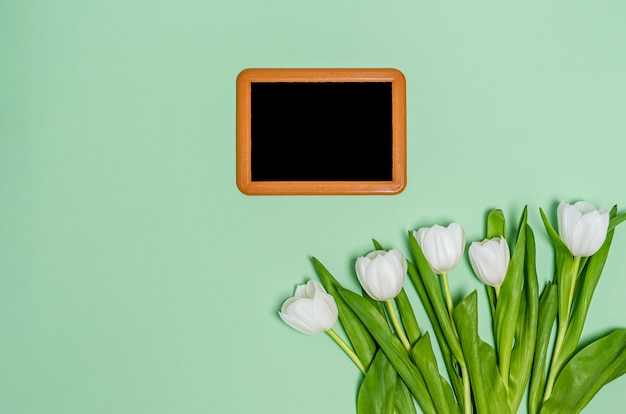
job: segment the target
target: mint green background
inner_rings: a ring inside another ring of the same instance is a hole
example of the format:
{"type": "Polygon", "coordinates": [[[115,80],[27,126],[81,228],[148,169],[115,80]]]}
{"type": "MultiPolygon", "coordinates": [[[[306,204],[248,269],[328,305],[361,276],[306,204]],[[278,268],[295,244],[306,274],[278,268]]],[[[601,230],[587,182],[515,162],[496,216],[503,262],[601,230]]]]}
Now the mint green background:
{"type": "MultiPolygon", "coordinates": [[[[420,226],[457,221],[465,226],[468,241],[483,239],[485,213],[492,207],[502,208],[513,225],[526,203],[537,238],[541,281],[552,277],[552,254],[539,219],[539,206],[553,214],[557,201],[587,199],[603,207],[626,206],[626,146],[626,4],[622,1],[453,1],[380,0],[314,1],[50,1],[0,2],[0,412],[9,414],[96,413],[353,413],[361,374],[327,336],[307,337],[288,328],[276,312],[297,285],[315,276],[308,257],[315,254],[349,288],[358,288],[351,268],[356,257],[371,250],[371,238],[407,251],[406,230],[420,226]],[[408,187],[398,196],[249,197],[238,192],[235,181],[235,77],[246,67],[396,67],[407,77],[408,187]]],[[[620,227],[589,316],[585,339],[625,324],[626,233],[620,227]]],[[[626,381],[623,377],[603,389],[586,412],[623,413],[626,381]]],[[[450,275],[453,293],[458,299],[477,287],[486,318],[484,292],[465,261],[450,275]]],[[[421,324],[428,325],[416,303],[421,324]]],[[[487,318],[480,327],[488,333],[487,318]]]]}

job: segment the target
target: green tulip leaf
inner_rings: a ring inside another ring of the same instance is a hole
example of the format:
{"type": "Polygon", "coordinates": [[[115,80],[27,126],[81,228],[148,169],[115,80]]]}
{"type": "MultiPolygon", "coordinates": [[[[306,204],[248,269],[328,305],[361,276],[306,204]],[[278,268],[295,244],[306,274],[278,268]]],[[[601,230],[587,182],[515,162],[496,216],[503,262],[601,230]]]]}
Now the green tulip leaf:
{"type": "Polygon", "coordinates": [[[495,316],[497,297],[494,287],[487,285],[485,285],[485,290],[487,294],[492,320],[495,320],[495,316]]]}
{"type": "Polygon", "coordinates": [[[550,341],[551,333],[556,319],[557,309],[557,288],[555,284],[549,283],[545,288],[539,299],[537,333],[533,364],[529,389],[528,408],[530,414],[534,414],[538,413],[542,403],[546,384],[546,369],[548,358],[547,351],[550,341]]]}
{"type": "Polygon", "coordinates": [[[507,387],[509,378],[511,355],[514,343],[517,320],[521,302],[524,272],[526,245],[526,230],[527,208],[524,208],[521,219],[516,243],[497,301],[494,325],[496,347],[498,355],[499,367],[502,379],[507,387]]]}
{"type": "Polygon", "coordinates": [[[554,247],[556,256],[556,280],[558,295],[558,316],[566,321],[569,316],[568,307],[569,301],[569,297],[573,281],[571,276],[573,267],[574,259],[569,249],[562,240],[550,223],[542,209],[539,210],[546,230],[554,247]]]}
{"type": "Polygon", "coordinates": [[[626,373],[626,328],[621,328],[615,330],[584,348],[569,361],[558,376],[551,396],[544,404],[541,414],[573,414],[581,411],[604,385],[626,373]]]}
{"type": "Polygon", "coordinates": [[[357,414],[393,414],[396,392],[397,373],[383,352],[379,350],[371,364],[364,379],[361,384],[357,399],[357,414]]]}
{"type": "Polygon", "coordinates": [[[411,350],[411,355],[413,360],[422,374],[434,403],[438,414],[451,413],[461,413],[460,408],[456,402],[450,386],[439,373],[435,355],[433,351],[428,332],[427,331],[420,339],[411,350]]]}
{"type": "Polygon", "coordinates": [[[478,332],[477,296],[475,290],[470,295],[457,305],[454,311],[454,317],[465,356],[475,403],[478,412],[482,414],[504,414],[510,412],[507,399],[507,392],[501,379],[496,360],[496,352],[491,346],[480,339],[478,332]]]}
{"type": "MultiPolygon", "coordinates": [[[[608,231],[609,231],[613,230],[616,226],[625,221],[626,221],[626,212],[615,216],[611,218],[610,222],[609,223],[608,231]]],[[[614,211],[616,208],[616,206],[614,206],[614,211]]]]}
{"type": "Polygon", "coordinates": [[[413,344],[420,338],[421,334],[412,306],[404,289],[402,289],[395,299],[400,316],[401,322],[405,329],[407,337],[410,343],[413,344]]]}
{"type": "Polygon", "coordinates": [[[384,303],[376,300],[370,297],[364,289],[361,289],[361,296],[362,296],[366,299],[378,310],[381,315],[385,315],[385,308],[384,303]]]}
{"type": "Polygon", "coordinates": [[[372,239],[374,246],[376,250],[385,250],[381,244],[375,239],[372,239]]]}
{"type": "Polygon", "coordinates": [[[385,354],[392,365],[408,387],[422,409],[426,413],[436,413],[435,407],[427,388],[421,373],[411,360],[408,352],[404,347],[400,340],[392,333],[384,317],[377,311],[375,307],[365,299],[355,293],[338,286],[337,290],[347,303],[361,320],[385,354]]]}
{"type": "MultiPolygon", "coordinates": [[[[463,396],[463,382],[458,372],[456,364],[465,364],[463,352],[443,298],[440,284],[430,266],[412,232],[409,232],[409,241],[416,263],[413,271],[409,265],[409,276],[413,282],[427,311],[443,355],[447,372],[457,396],[463,396]]],[[[464,398],[458,398],[463,406],[464,398]]]]}
{"type": "Polygon", "coordinates": [[[395,405],[396,413],[401,414],[417,414],[417,412],[413,398],[408,388],[401,378],[402,377],[397,376],[396,385],[396,393],[394,405],[395,405]]]}
{"type": "Polygon", "coordinates": [[[539,299],[538,294],[538,284],[536,268],[536,252],[534,235],[530,226],[526,225],[525,229],[526,233],[525,276],[523,295],[518,316],[515,337],[515,342],[511,358],[511,364],[508,399],[512,412],[516,412],[523,397],[533,365],[537,332],[539,299]]]}
{"type": "Polygon", "coordinates": [[[419,275],[433,309],[446,341],[453,355],[459,362],[463,361],[463,353],[453,325],[441,292],[441,287],[432,270],[419,245],[411,233],[410,238],[410,244],[416,260],[416,264],[419,275]]]}
{"type": "Polygon", "coordinates": [[[363,366],[367,369],[374,357],[377,348],[374,340],[359,318],[345,302],[341,295],[338,294],[337,289],[342,287],[341,285],[327,269],[322,264],[319,260],[313,257],[312,259],[315,269],[327,292],[333,296],[337,305],[339,313],[339,320],[342,326],[363,366]]]}
{"type": "Polygon", "coordinates": [[[501,237],[505,238],[505,231],[506,223],[504,214],[502,210],[498,209],[494,209],[488,214],[487,223],[487,238],[490,239],[496,237],[501,237]]]}
{"type": "Polygon", "coordinates": [[[419,276],[417,269],[412,262],[408,262],[408,275],[416,290],[433,328],[445,366],[453,387],[455,391],[456,395],[462,395],[463,391],[463,385],[462,380],[455,368],[451,352],[444,335],[435,312],[432,304],[422,281],[419,276]]]}

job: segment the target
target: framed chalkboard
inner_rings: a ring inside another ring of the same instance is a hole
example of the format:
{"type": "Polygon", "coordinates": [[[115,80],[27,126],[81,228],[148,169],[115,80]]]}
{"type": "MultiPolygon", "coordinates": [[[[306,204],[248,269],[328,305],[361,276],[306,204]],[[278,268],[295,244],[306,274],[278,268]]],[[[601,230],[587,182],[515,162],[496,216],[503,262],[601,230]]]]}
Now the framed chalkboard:
{"type": "Polygon", "coordinates": [[[406,186],[406,141],[405,78],[397,69],[246,69],[237,77],[237,186],[246,195],[382,194],[398,194],[406,186]]]}

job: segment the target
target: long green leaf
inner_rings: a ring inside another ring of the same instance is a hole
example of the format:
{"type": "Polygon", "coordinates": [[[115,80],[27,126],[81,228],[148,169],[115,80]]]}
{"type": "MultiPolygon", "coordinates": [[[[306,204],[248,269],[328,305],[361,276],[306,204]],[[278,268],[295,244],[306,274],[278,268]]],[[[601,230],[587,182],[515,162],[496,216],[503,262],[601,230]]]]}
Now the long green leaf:
{"type": "Polygon", "coordinates": [[[386,250],[383,247],[376,239],[372,239],[372,241],[376,250],[386,250]]]}
{"type": "Polygon", "coordinates": [[[460,413],[460,408],[456,402],[449,384],[445,380],[439,373],[435,355],[433,351],[428,332],[426,332],[415,345],[410,352],[413,360],[422,374],[435,406],[438,414],[451,413],[460,413]]]}
{"type": "Polygon", "coordinates": [[[581,411],[604,385],[626,373],[626,327],[615,330],[584,348],[569,361],[557,378],[551,397],[544,404],[541,414],[575,414],[581,411]]]}
{"type": "Polygon", "coordinates": [[[421,334],[412,306],[404,289],[401,289],[400,293],[396,296],[395,300],[400,316],[401,322],[405,329],[407,337],[410,343],[413,344],[420,338],[421,334]]]}
{"type": "Polygon", "coordinates": [[[397,414],[417,414],[417,412],[413,398],[408,388],[400,376],[397,376],[396,385],[396,394],[394,403],[397,414]]]}
{"type": "Polygon", "coordinates": [[[557,310],[557,288],[555,284],[549,283],[545,288],[539,300],[538,324],[533,366],[532,369],[528,403],[529,414],[535,414],[539,412],[543,399],[546,382],[547,351],[553,326],[556,318],[557,310]]]}
{"type": "MultiPolygon", "coordinates": [[[[496,304],[497,300],[497,296],[494,287],[487,285],[485,285],[485,289],[488,298],[491,315],[492,321],[495,321],[496,304]]],[[[495,326],[494,324],[494,328],[495,330],[495,326]]]]}
{"type": "Polygon", "coordinates": [[[496,349],[497,349],[500,373],[506,387],[508,388],[511,355],[515,336],[515,328],[521,301],[525,261],[526,241],[526,230],[527,208],[524,208],[520,222],[516,244],[497,301],[494,326],[495,330],[496,349]]]}
{"type": "Polygon", "coordinates": [[[383,352],[379,350],[371,364],[364,379],[361,384],[357,399],[357,414],[393,414],[396,391],[397,373],[383,352]]]}
{"type": "Polygon", "coordinates": [[[474,290],[470,295],[457,305],[454,311],[454,315],[464,353],[466,357],[466,361],[477,411],[482,414],[505,414],[510,412],[507,400],[507,394],[496,363],[496,353],[492,347],[480,339],[478,332],[477,296],[474,290]]]}
{"type": "Polygon", "coordinates": [[[412,279],[417,289],[419,286],[423,287],[423,295],[419,292],[423,303],[430,305],[431,310],[427,309],[429,318],[433,326],[446,364],[446,368],[448,373],[456,395],[464,409],[463,384],[457,369],[456,364],[465,364],[464,359],[463,352],[450,317],[442,295],[441,287],[413,234],[409,231],[409,241],[415,260],[416,277],[415,279],[409,266],[409,275],[412,279]]]}
{"type": "Polygon", "coordinates": [[[441,292],[441,288],[432,270],[419,245],[411,233],[410,235],[410,243],[416,262],[418,272],[435,314],[438,322],[441,328],[447,343],[453,355],[459,362],[463,361],[463,354],[445,303],[441,292]]]}
{"type": "Polygon", "coordinates": [[[516,412],[522,399],[532,368],[534,357],[537,333],[539,300],[538,293],[538,284],[536,268],[536,253],[534,235],[530,226],[526,225],[525,229],[526,233],[525,277],[524,284],[524,293],[517,322],[515,342],[512,354],[508,399],[512,412],[516,412]]]}
{"type": "Polygon", "coordinates": [[[338,291],[347,303],[358,316],[379,345],[397,372],[408,387],[422,409],[426,413],[436,413],[436,410],[423,378],[417,367],[412,362],[407,351],[401,342],[391,331],[386,321],[373,305],[362,297],[355,293],[338,286],[338,291]]]}
{"type": "Polygon", "coordinates": [[[352,310],[345,302],[341,295],[338,294],[337,289],[342,287],[341,285],[327,269],[322,264],[319,260],[313,257],[312,260],[317,273],[322,283],[325,287],[328,293],[332,295],[337,305],[339,313],[339,320],[350,341],[354,348],[355,352],[366,369],[373,360],[376,350],[376,343],[361,321],[352,310]]]}
{"type": "Polygon", "coordinates": [[[626,221],[626,212],[617,215],[610,220],[608,230],[609,231],[613,229],[618,225],[623,222],[626,221]]]}
{"type": "Polygon", "coordinates": [[[555,250],[556,260],[556,267],[557,271],[555,276],[555,280],[557,285],[558,297],[558,317],[561,324],[568,320],[569,316],[568,308],[569,304],[569,297],[573,281],[571,277],[574,259],[571,253],[558,234],[554,229],[542,209],[540,209],[542,220],[555,250]]]}
{"type": "Polygon", "coordinates": [[[432,310],[428,315],[433,327],[438,327],[439,331],[435,328],[435,333],[446,364],[446,369],[458,400],[465,411],[465,400],[463,397],[464,390],[463,383],[459,370],[460,366],[465,364],[465,360],[463,356],[463,352],[449,314],[441,292],[441,287],[420,246],[411,232],[409,232],[409,243],[415,259],[415,269],[420,283],[424,289],[424,294],[427,300],[422,299],[422,302],[431,304],[432,310]]]}
{"type": "MultiPolygon", "coordinates": [[[[455,395],[459,396],[463,396],[463,384],[462,379],[456,369],[451,352],[444,335],[435,312],[433,306],[422,281],[415,266],[412,262],[408,262],[408,274],[417,292],[421,302],[427,314],[433,328],[444,362],[449,378],[455,391],[455,395]]],[[[464,401],[460,398],[461,403],[464,401]]]]}

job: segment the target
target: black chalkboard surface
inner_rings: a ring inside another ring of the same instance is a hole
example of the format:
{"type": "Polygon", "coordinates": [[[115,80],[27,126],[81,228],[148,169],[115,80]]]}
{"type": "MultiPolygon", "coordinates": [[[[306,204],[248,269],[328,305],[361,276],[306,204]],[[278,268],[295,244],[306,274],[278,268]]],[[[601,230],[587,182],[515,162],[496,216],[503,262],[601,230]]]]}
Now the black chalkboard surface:
{"type": "Polygon", "coordinates": [[[372,82],[348,83],[344,82],[294,83],[252,83],[252,111],[251,164],[253,181],[392,181],[392,106],[390,82],[372,82]]]}
{"type": "Polygon", "coordinates": [[[392,69],[249,69],[240,74],[238,81],[237,133],[238,155],[238,187],[246,194],[396,194],[405,187],[405,108],[404,78],[400,72],[392,69]]]}

